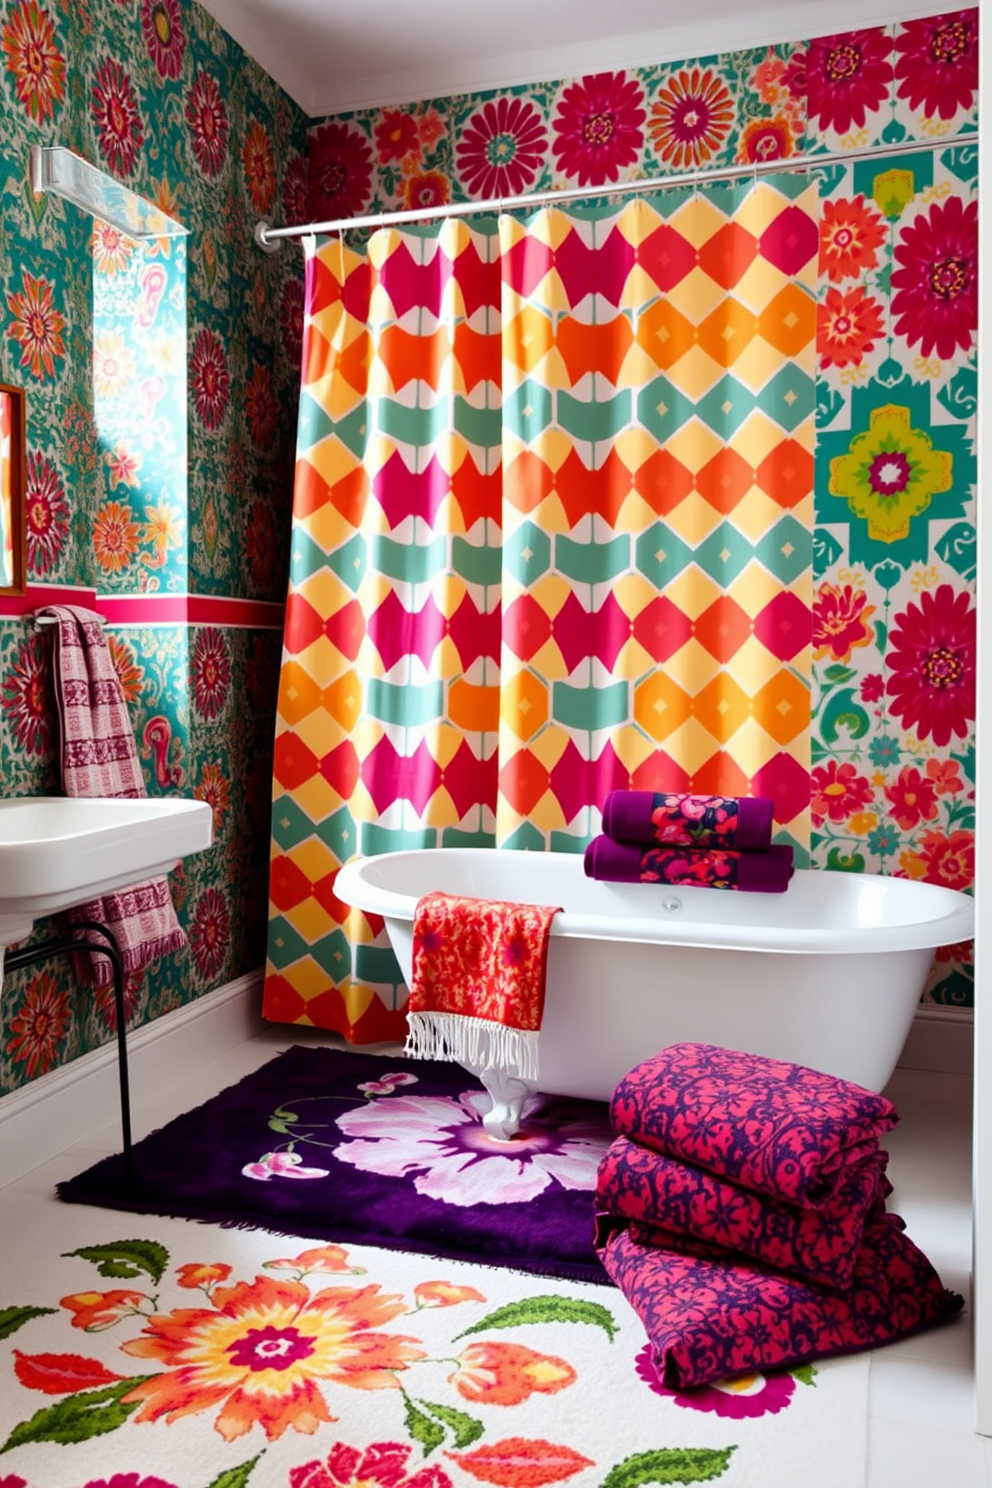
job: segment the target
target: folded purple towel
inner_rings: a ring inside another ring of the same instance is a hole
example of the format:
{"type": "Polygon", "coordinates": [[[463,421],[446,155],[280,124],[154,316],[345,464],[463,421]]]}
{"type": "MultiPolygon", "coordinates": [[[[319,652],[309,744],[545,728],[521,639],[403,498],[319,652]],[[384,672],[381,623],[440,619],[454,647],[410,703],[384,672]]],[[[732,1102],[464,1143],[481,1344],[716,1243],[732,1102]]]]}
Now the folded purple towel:
{"type": "Polygon", "coordinates": [[[657,883],[686,887],[694,886],[755,892],[784,892],[793,874],[793,849],[786,845],[774,845],[762,851],[748,852],[721,849],[651,847],[641,844],[616,841],[609,836],[599,835],[585,849],[584,864],[586,876],[604,881],[657,883]]]}
{"type": "Polygon", "coordinates": [[[616,1137],[599,1165],[594,1203],[597,1214],[625,1219],[632,1238],[643,1244],[716,1257],[749,1256],[775,1268],[837,1290],[849,1287],[867,1221],[892,1191],[885,1174],[887,1156],[880,1149],[844,1171],[834,1191],[820,1208],[805,1208],[746,1188],[695,1166],[652,1150],[623,1135],[616,1137]]]}
{"type": "Polygon", "coordinates": [[[607,796],[602,809],[602,829],[606,835],[619,841],[702,848],[763,849],[770,845],[774,804],[769,797],[731,798],[715,795],[697,795],[641,790],[615,790],[607,796]]]}

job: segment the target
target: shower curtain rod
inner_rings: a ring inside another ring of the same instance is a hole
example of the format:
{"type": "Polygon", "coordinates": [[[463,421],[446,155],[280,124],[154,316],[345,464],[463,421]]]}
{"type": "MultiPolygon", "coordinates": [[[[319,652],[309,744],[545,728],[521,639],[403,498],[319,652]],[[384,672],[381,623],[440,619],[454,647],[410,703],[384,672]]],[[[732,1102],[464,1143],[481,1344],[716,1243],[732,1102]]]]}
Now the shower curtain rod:
{"type": "Polygon", "coordinates": [[[976,131],[927,141],[906,141],[838,152],[826,152],[793,160],[786,158],[735,166],[718,167],[645,179],[639,179],[598,186],[554,189],[481,201],[449,203],[439,207],[398,211],[275,228],[260,220],[254,228],[254,241],[266,253],[278,253],[283,239],[300,238],[359,228],[373,228],[503,211],[590,198],[674,188],[718,180],[757,178],[759,174],[804,171],[808,173],[822,166],[871,158],[929,151],[960,145],[979,144],[976,131]]]}

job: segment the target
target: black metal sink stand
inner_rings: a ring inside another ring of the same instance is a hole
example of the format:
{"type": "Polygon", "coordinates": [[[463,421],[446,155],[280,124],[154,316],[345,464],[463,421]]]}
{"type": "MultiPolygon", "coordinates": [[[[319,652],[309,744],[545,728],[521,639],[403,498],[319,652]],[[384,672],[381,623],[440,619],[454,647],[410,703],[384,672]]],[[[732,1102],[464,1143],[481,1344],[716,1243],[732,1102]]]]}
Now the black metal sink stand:
{"type": "Polygon", "coordinates": [[[61,954],[71,954],[81,951],[107,956],[112,964],[116,1018],[123,1157],[125,1182],[129,1184],[133,1178],[133,1164],[125,1019],[123,959],[115,937],[108,928],[96,922],[80,921],[74,923],[70,933],[16,949],[7,949],[3,957],[4,971],[10,971],[42,961],[61,954]],[[93,934],[102,938],[94,941],[93,934]]]}

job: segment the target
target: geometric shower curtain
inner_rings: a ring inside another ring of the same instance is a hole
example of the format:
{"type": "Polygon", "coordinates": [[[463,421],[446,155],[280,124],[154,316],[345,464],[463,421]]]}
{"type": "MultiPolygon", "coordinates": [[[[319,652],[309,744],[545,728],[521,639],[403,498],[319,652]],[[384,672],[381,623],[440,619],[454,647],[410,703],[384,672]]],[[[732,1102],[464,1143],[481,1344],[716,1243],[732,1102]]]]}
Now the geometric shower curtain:
{"type": "Polygon", "coordinates": [[[611,788],[676,788],[773,797],[777,840],[808,847],[814,368],[818,240],[816,190],[785,175],[745,186],[660,192],[628,203],[375,233],[361,253],[329,238],[310,249],[291,568],[275,745],[266,1018],[333,1028],[358,1043],[403,1037],[405,990],[380,922],[346,906],[333,894],[337,867],[353,856],[407,847],[469,844],[580,851],[599,829],[599,807],[611,788]]]}

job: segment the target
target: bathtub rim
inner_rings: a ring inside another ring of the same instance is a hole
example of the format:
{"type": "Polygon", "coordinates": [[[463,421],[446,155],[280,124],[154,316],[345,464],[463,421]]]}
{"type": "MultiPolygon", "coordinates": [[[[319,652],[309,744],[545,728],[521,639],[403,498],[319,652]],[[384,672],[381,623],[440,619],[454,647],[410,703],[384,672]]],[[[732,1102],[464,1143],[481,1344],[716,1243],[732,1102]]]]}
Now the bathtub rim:
{"type": "MultiPolygon", "coordinates": [[[[593,940],[618,939],[634,943],[779,954],[821,954],[880,953],[937,948],[974,939],[974,899],[958,890],[921,882],[931,897],[947,902],[944,914],[921,920],[905,920],[872,926],[856,925],[819,927],[730,924],[672,917],[665,919],[590,914],[563,910],[553,918],[551,936],[593,940]]],[[[533,858],[540,855],[531,850],[444,847],[403,849],[353,859],[339,870],[333,887],[337,897],[354,908],[389,919],[413,921],[416,897],[390,889],[369,879],[376,866],[392,860],[432,857],[441,853],[449,859],[476,857],[481,853],[497,852],[506,857],[533,858]]],[[[828,869],[796,869],[801,878],[827,875],[901,885],[912,895],[918,882],[888,875],[848,874],[828,869]]],[[[551,857],[581,862],[581,854],[548,853],[551,857]]],[[[715,892],[707,889],[672,889],[673,894],[715,892]]]]}

